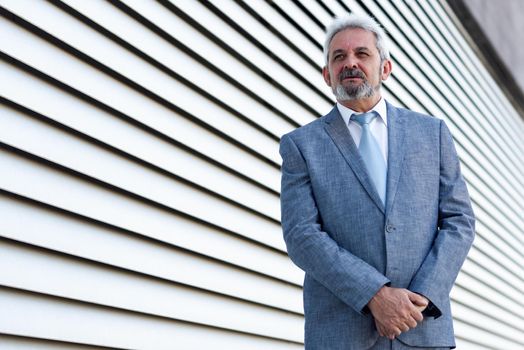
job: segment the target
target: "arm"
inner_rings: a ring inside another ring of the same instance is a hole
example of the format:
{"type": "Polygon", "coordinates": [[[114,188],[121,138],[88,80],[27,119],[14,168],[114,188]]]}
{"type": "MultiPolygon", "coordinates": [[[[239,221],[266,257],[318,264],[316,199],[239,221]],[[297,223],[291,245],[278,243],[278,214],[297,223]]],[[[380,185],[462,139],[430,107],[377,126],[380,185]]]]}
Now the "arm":
{"type": "Polygon", "coordinates": [[[284,236],[289,256],[293,262],[357,312],[361,313],[370,300],[383,285],[389,283],[388,279],[373,267],[341,247],[327,233],[322,230],[320,216],[315,200],[306,163],[300,151],[289,135],[285,135],[281,141],[280,152],[283,159],[282,172],[281,201],[282,224],[284,236]]]}
{"type": "Polygon", "coordinates": [[[449,294],[473,241],[474,235],[474,216],[465,182],[461,174],[459,161],[451,135],[445,123],[441,120],[440,127],[440,175],[438,223],[439,230],[432,247],[421,266],[412,280],[408,289],[427,297],[431,302],[424,314],[430,316],[438,317],[441,315],[442,305],[449,299],[449,294]]]}

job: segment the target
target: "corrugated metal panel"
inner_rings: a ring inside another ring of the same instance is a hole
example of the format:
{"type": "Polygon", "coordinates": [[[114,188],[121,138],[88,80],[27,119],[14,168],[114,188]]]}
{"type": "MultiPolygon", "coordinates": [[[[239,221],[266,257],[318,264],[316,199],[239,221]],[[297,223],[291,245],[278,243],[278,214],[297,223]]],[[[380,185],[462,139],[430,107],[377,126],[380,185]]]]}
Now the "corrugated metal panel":
{"type": "Polygon", "coordinates": [[[485,69],[445,3],[430,1],[197,1],[79,1],[1,0],[0,33],[1,37],[0,174],[0,345],[12,349],[169,348],[286,349],[302,347],[302,274],[287,258],[279,227],[279,171],[278,140],[282,134],[327,112],[334,101],[321,76],[323,31],[333,16],[350,11],[371,14],[388,29],[394,63],[393,76],[385,83],[384,94],[390,102],[445,119],[453,133],[478,218],[477,239],[452,292],[458,349],[524,349],[524,267],[523,208],[524,198],[524,123],[485,69]]]}

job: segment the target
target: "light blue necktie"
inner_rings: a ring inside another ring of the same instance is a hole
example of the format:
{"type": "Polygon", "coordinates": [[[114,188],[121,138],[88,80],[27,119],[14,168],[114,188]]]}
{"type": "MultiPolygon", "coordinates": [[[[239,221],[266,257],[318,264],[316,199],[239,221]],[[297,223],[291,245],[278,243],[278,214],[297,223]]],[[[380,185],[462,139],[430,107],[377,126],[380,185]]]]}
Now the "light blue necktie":
{"type": "Polygon", "coordinates": [[[373,119],[377,117],[377,113],[373,111],[368,113],[358,114],[353,114],[350,119],[360,124],[362,128],[362,134],[359,146],[359,150],[371,178],[384,205],[385,205],[386,191],[387,167],[377,140],[373,135],[370,130],[369,124],[373,119]]]}

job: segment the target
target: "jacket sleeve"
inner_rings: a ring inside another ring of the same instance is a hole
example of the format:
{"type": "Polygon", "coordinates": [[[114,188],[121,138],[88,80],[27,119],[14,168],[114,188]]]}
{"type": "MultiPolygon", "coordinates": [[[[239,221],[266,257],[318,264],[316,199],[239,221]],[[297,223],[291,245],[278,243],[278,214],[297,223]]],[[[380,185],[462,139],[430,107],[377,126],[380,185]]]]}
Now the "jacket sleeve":
{"type": "Polygon", "coordinates": [[[431,248],[424,261],[412,280],[408,289],[423,295],[431,301],[431,308],[427,314],[438,318],[441,314],[442,306],[449,298],[449,294],[461,267],[473,242],[475,231],[474,225],[475,221],[466,184],[461,174],[459,161],[450,132],[445,123],[441,120],[440,125],[440,172],[438,218],[438,226],[439,230],[431,248]]]}
{"type": "Polygon", "coordinates": [[[321,220],[314,196],[306,162],[299,149],[289,135],[285,135],[281,140],[280,151],[283,160],[282,171],[281,196],[281,212],[283,232],[289,256],[293,262],[340,299],[359,313],[364,313],[368,302],[382,286],[390,282],[387,278],[370,265],[339,246],[336,241],[332,239],[328,233],[322,230],[321,220]]]}

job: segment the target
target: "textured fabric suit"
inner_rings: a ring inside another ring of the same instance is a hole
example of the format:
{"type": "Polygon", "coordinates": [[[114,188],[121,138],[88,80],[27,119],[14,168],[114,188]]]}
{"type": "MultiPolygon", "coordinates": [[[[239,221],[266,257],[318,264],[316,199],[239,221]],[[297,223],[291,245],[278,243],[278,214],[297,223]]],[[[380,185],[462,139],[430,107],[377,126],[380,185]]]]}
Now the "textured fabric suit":
{"type": "Polygon", "coordinates": [[[366,306],[371,297],[384,285],[406,288],[426,296],[434,305],[435,317],[426,317],[416,328],[402,334],[399,338],[405,344],[423,347],[455,347],[450,306],[449,293],[474,238],[474,218],[465,183],[461,175],[459,163],[450,133],[443,121],[387,104],[388,116],[388,169],[386,202],[384,206],[368,175],[363,161],[353,140],[336,107],[327,115],[282,137],[280,151],[283,160],[281,198],[282,224],[289,257],[306,272],[304,284],[305,336],[306,350],[368,349],[379,339],[373,319],[366,306]]]}

